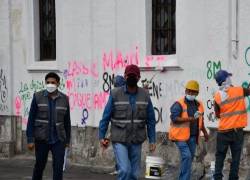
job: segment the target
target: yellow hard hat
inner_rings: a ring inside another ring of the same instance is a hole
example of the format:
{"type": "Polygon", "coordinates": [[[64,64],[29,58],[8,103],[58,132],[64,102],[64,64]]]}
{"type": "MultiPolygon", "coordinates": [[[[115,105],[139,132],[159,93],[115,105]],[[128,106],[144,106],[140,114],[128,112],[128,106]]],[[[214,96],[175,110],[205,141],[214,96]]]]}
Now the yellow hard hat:
{"type": "Polygon", "coordinates": [[[188,81],[185,87],[187,89],[197,91],[199,92],[199,83],[198,82],[194,80],[189,80],[191,81],[188,81]]]}

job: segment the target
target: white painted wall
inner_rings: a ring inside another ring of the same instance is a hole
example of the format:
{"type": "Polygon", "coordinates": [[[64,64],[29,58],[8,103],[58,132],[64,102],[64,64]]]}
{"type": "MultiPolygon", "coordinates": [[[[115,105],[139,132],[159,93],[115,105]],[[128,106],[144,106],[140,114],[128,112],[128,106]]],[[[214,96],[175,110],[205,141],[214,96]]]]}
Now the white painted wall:
{"type": "Polygon", "coordinates": [[[10,111],[0,111],[1,114],[9,113],[23,116],[23,129],[25,129],[31,99],[34,90],[43,88],[45,74],[50,70],[57,70],[62,78],[62,91],[70,95],[72,126],[98,126],[108,95],[103,90],[104,81],[103,76],[115,74],[123,74],[125,64],[121,64],[121,60],[126,59],[130,62],[137,63],[142,67],[148,67],[166,66],[166,72],[154,71],[143,71],[141,80],[150,79],[156,73],[157,75],[153,78],[154,85],[158,86],[158,99],[154,89],[150,91],[158,120],[158,112],[162,110],[160,121],[157,125],[157,131],[167,131],[169,124],[169,109],[173,102],[184,94],[184,84],[191,79],[199,80],[201,88],[199,98],[203,101],[206,108],[205,116],[206,126],[216,126],[217,121],[213,122],[212,93],[218,89],[212,75],[221,67],[233,73],[233,84],[242,86],[243,82],[248,83],[250,60],[250,35],[250,27],[249,23],[250,15],[250,1],[246,0],[239,1],[239,47],[238,58],[233,58],[234,45],[231,40],[235,38],[235,0],[195,0],[183,1],[177,0],[176,21],[177,54],[173,56],[164,56],[158,57],[150,55],[150,35],[151,23],[150,0],[84,0],[56,0],[57,51],[57,62],[37,62],[37,23],[34,1],[30,0],[0,0],[0,64],[6,75],[9,89],[13,91],[8,97],[7,105],[10,111]],[[85,124],[82,123],[84,109],[88,110],[88,117],[85,124]],[[170,68],[178,66],[178,69],[170,68]],[[10,37],[7,35],[11,32],[10,37]]]}
{"type": "Polygon", "coordinates": [[[0,3],[0,114],[6,115],[10,115],[12,112],[12,102],[11,104],[12,94],[11,82],[12,76],[11,77],[12,69],[8,68],[11,67],[12,61],[11,57],[12,53],[11,48],[11,29],[9,18],[10,14],[10,5],[8,1],[9,0],[1,0],[0,3]]]}

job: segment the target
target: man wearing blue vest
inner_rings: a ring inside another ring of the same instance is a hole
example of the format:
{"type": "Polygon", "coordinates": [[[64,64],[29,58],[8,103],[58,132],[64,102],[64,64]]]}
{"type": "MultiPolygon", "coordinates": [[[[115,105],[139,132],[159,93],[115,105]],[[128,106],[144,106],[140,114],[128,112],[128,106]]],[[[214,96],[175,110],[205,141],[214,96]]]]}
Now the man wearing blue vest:
{"type": "Polygon", "coordinates": [[[65,147],[69,145],[70,141],[71,130],[70,111],[68,97],[64,94],[58,90],[60,82],[60,78],[55,72],[50,72],[45,76],[46,88],[47,89],[34,93],[31,105],[29,115],[26,133],[27,137],[28,145],[28,149],[31,150],[35,149],[36,162],[34,167],[32,180],[42,180],[43,172],[46,165],[49,151],[53,152],[52,153],[53,165],[53,180],[63,180],[63,167],[64,159],[65,147]]]}
{"type": "Polygon", "coordinates": [[[138,180],[140,172],[141,156],[141,152],[142,144],[148,136],[149,140],[149,150],[154,151],[156,147],[155,143],[156,139],[155,134],[155,126],[156,122],[155,117],[153,106],[149,95],[147,91],[143,88],[136,86],[140,78],[140,71],[138,66],[134,65],[128,65],[125,69],[124,78],[125,76],[126,85],[121,87],[115,88],[112,90],[108,101],[104,111],[102,119],[99,125],[99,135],[100,143],[103,148],[107,148],[107,144],[105,137],[110,120],[111,122],[111,139],[113,146],[116,161],[118,168],[118,180],[138,180]]]}

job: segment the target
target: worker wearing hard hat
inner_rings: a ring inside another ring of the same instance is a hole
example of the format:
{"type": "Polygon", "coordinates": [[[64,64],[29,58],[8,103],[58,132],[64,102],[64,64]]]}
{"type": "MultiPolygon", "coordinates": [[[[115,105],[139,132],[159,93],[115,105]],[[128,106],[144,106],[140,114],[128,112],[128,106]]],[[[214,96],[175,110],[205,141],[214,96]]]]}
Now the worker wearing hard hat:
{"type": "Polygon", "coordinates": [[[215,93],[214,98],[214,106],[216,117],[219,118],[218,132],[217,135],[216,156],[215,169],[214,180],[222,180],[223,176],[222,172],[224,164],[224,160],[227,153],[228,147],[230,147],[232,156],[232,160],[230,168],[229,180],[235,180],[239,179],[238,173],[239,169],[240,158],[244,139],[243,128],[247,126],[247,113],[244,98],[250,95],[250,90],[240,87],[235,87],[232,85],[231,78],[232,74],[224,70],[219,70],[215,75],[215,79],[220,89],[215,93]]]}
{"type": "Polygon", "coordinates": [[[189,180],[191,176],[191,172],[192,162],[195,154],[196,146],[197,142],[198,144],[198,139],[200,135],[200,131],[202,131],[207,142],[208,138],[208,134],[204,126],[204,120],[203,118],[204,110],[202,102],[195,99],[199,93],[199,86],[198,82],[194,80],[187,81],[185,88],[185,96],[181,98],[172,105],[170,110],[171,114],[170,116],[171,120],[169,134],[169,139],[174,141],[180,152],[181,158],[181,165],[180,169],[179,180],[189,180]]]}

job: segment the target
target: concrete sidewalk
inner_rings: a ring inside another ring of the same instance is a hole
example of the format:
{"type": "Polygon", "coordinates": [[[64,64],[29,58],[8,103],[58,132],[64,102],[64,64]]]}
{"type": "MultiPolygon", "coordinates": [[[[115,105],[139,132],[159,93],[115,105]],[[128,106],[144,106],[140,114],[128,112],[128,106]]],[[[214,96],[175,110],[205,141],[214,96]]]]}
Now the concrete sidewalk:
{"type": "MultiPolygon", "coordinates": [[[[32,174],[34,163],[35,163],[34,156],[20,155],[19,155],[9,159],[1,159],[0,157],[0,180],[31,180],[32,178],[32,174]]],[[[104,173],[104,172],[108,172],[110,171],[104,168],[106,167],[99,168],[95,167],[95,168],[76,165],[74,165],[69,163],[66,168],[65,172],[64,173],[64,180],[116,180],[116,175],[112,175],[108,173],[104,173]]],[[[49,157],[43,177],[43,180],[52,180],[52,163],[49,157]]],[[[174,169],[172,168],[165,172],[166,176],[165,175],[163,179],[174,180],[177,178],[173,177],[173,173],[174,169]]],[[[151,180],[142,177],[141,176],[140,180],[151,180]]]]}
{"type": "MultiPolygon", "coordinates": [[[[33,166],[35,161],[32,159],[25,158],[21,157],[15,157],[11,159],[0,159],[0,179],[3,180],[29,180],[32,178],[32,174],[33,166]]],[[[93,172],[90,168],[88,168],[80,166],[73,165],[69,165],[64,173],[64,180],[116,180],[115,176],[114,176],[107,174],[93,172]]],[[[43,180],[52,180],[52,169],[51,165],[52,165],[51,161],[48,161],[45,172],[44,173],[43,180]]]]}

